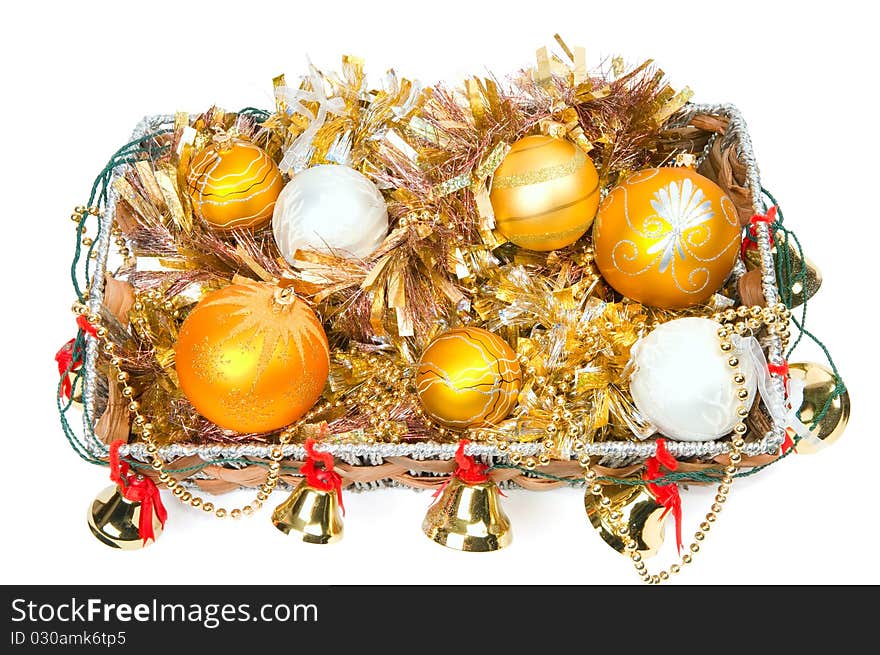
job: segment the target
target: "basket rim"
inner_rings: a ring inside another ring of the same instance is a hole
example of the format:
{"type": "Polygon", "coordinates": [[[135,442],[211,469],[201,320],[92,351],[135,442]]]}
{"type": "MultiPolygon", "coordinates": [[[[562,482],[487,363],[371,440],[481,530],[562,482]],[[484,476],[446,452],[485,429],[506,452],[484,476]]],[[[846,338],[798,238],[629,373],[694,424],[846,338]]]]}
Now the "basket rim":
{"type": "MultiPolygon", "coordinates": [[[[745,119],[735,105],[689,103],[667,123],[686,125],[694,115],[703,114],[728,118],[728,125],[722,143],[735,148],[747,171],[747,182],[756,215],[764,212],[759,171],[745,119]]],[[[362,444],[344,443],[321,443],[320,449],[342,458],[365,458],[380,463],[385,457],[408,456],[417,459],[453,459],[456,443],[418,442],[362,444]]],[[[98,345],[96,339],[87,334],[83,381],[83,423],[86,449],[94,456],[104,460],[110,449],[94,433],[98,345]]],[[[174,443],[159,447],[159,455],[167,459],[196,455],[207,461],[235,457],[268,457],[270,445],[254,442],[229,444],[174,443]]],[[[106,271],[110,245],[110,229],[113,223],[118,195],[112,182],[123,173],[118,170],[113,173],[98,239],[95,245],[97,253],[95,274],[90,285],[88,307],[93,313],[100,310],[104,294],[103,275],[106,271]]],[[[642,461],[656,454],[656,438],[652,436],[642,442],[610,441],[587,444],[585,453],[618,461],[642,461]]],[[[772,254],[771,232],[766,223],[758,222],[756,228],[762,275],[762,292],[768,304],[775,304],[779,299],[772,254]]],[[[715,440],[694,442],[667,440],[667,447],[673,456],[710,458],[727,453],[730,449],[725,437],[715,440]]],[[[506,459],[511,451],[527,456],[539,454],[539,442],[510,442],[506,452],[488,444],[472,443],[465,448],[468,454],[506,459]]],[[[756,441],[746,444],[744,453],[750,455],[775,454],[785,439],[785,427],[774,423],[773,428],[756,441]]],[[[131,142],[174,122],[173,114],[146,115],[131,132],[131,142]]],[[[764,340],[768,361],[776,365],[784,362],[780,339],[774,336],[764,340]]],[[[772,373],[770,389],[774,402],[785,401],[784,380],[778,373],[772,373]]],[[[147,458],[145,443],[123,444],[120,453],[139,459],[147,458]]],[[[305,451],[301,445],[292,444],[284,448],[284,457],[304,457],[305,451]]]]}

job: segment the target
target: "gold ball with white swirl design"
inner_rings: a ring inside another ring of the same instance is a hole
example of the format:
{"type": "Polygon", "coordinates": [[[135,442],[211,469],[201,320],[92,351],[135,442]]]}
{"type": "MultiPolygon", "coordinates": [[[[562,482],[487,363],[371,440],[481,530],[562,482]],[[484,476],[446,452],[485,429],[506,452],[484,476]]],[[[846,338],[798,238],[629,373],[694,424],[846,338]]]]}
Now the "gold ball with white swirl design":
{"type": "Polygon", "coordinates": [[[451,428],[462,429],[484,425],[494,425],[506,418],[516,404],[521,384],[521,370],[516,354],[504,340],[489,331],[474,327],[463,327],[450,330],[436,337],[423,352],[416,374],[417,393],[426,414],[439,423],[451,428]]]}
{"type": "Polygon", "coordinates": [[[601,204],[593,229],[595,262],[606,281],[622,295],[647,305],[670,309],[679,309],[704,302],[720,288],[732,269],[739,252],[741,232],[734,205],[719,186],[704,176],[686,168],[655,168],[640,171],[612,190],[601,204]]]}
{"type": "Polygon", "coordinates": [[[540,135],[524,137],[514,143],[493,176],[490,198],[494,213],[497,229],[510,241],[523,248],[538,251],[549,251],[565,247],[577,241],[589,228],[595,216],[599,203],[599,183],[598,174],[590,158],[576,145],[566,140],[540,135]]]}
{"type": "Polygon", "coordinates": [[[256,145],[241,139],[223,138],[214,141],[197,152],[192,158],[186,180],[195,213],[215,229],[226,231],[234,229],[257,229],[267,224],[272,217],[276,202],[283,186],[282,176],[276,164],[268,154],[256,145]]]}

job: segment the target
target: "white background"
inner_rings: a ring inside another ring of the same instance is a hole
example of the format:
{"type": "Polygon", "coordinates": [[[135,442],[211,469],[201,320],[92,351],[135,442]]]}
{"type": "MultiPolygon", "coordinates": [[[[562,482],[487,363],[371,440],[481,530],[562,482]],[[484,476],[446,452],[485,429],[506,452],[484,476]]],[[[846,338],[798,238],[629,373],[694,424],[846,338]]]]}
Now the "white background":
{"type": "MultiPolygon", "coordinates": [[[[402,490],[346,495],[346,536],[338,546],[315,547],[284,537],[269,524],[269,511],[284,493],[276,494],[259,515],[243,522],[217,521],[166,498],[171,517],[159,542],[137,553],[113,552],[90,537],[84,520],[87,503],[107,483],[107,470],[83,463],[64,442],[54,407],[54,352],[74,331],[67,269],[74,241],[70,210],[85,201],[94,176],[143,114],[200,111],[214,103],[230,109],[251,105],[271,108],[271,78],[282,71],[294,79],[305,70],[306,55],[322,68],[334,68],[344,52],[364,56],[375,80],[388,67],[427,83],[490,70],[503,73],[532,63],[534,50],[560,30],[569,43],[586,45],[591,64],[620,53],[632,64],[652,56],[678,86],[691,85],[698,101],[735,101],[748,119],[764,182],[781,201],[788,220],[826,276],[822,289],[810,307],[809,326],[828,343],[851,390],[854,413],[846,436],[819,455],[792,457],[757,478],[734,485],[731,498],[694,564],[678,580],[689,583],[878,583],[880,575],[871,561],[878,537],[876,501],[879,448],[874,420],[877,257],[876,23],[861,2],[808,3],[732,2],[433,2],[171,2],[58,3],[16,2],[5,7],[0,45],[3,74],[2,166],[4,199],[3,431],[0,464],[0,583],[388,583],[519,582],[628,583],[637,581],[628,563],[602,543],[585,522],[581,491],[513,492],[503,501],[516,532],[511,548],[492,554],[463,554],[433,545],[419,529],[430,495],[402,490]]],[[[711,498],[703,490],[684,493],[687,538],[711,498]]],[[[792,360],[815,360],[820,356],[805,346],[792,360]]]]}

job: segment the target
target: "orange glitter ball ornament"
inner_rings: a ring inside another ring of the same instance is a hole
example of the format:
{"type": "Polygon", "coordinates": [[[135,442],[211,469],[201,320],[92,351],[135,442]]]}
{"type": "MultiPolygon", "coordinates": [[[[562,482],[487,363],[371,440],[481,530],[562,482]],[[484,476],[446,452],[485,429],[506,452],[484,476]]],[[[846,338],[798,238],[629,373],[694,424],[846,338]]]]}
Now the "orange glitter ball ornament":
{"type": "Polygon", "coordinates": [[[329,373],[329,348],[325,332],[316,314],[288,288],[247,280],[237,280],[233,284],[206,295],[190,313],[182,325],[175,347],[175,363],[181,389],[193,405],[204,417],[225,429],[241,433],[259,433],[279,429],[295,421],[308,411],[321,395],[329,373]]]}
{"type": "Polygon", "coordinates": [[[276,201],[283,187],[283,178],[276,164],[266,152],[250,142],[222,133],[214,137],[214,141],[197,152],[191,160],[186,180],[195,213],[214,228],[225,231],[238,228],[255,229],[266,225],[272,217],[276,201]]]}
{"type": "Polygon", "coordinates": [[[740,249],[741,231],[734,205],[719,186],[704,176],[685,168],[656,168],[640,171],[612,190],[602,202],[593,227],[593,240],[596,264],[605,280],[618,292],[645,305],[669,309],[678,309],[702,303],[720,288],[732,270],[740,249]]]}

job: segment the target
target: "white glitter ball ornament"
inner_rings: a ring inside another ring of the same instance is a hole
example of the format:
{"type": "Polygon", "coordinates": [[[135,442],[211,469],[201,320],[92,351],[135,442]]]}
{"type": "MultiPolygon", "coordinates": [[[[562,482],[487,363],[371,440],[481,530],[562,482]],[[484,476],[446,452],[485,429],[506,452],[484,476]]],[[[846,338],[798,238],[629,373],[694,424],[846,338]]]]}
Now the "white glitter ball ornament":
{"type": "Polygon", "coordinates": [[[388,232],[388,216],[385,201],[377,188],[366,176],[351,168],[340,165],[318,165],[297,173],[283,189],[276,203],[272,221],[274,238],[283,256],[289,263],[293,263],[295,254],[298,249],[319,251],[349,258],[366,258],[380,246],[388,232]]]}
{"type": "Polygon", "coordinates": [[[637,408],[664,436],[681,441],[701,441],[717,439],[730,433],[738,420],[736,411],[741,402],[736,395],[738,387],[733,380],[735,372],[727,360],[734,354],[740,359],[739,369],[745,377],[749,398],[744,405],[751,407],[757,388],[757,374],[750,358],[744,353],[734,350],[726,353],[721,350],[717,332],[721,325],[709,319],[688,317],[661,324],[633,347],[630,361],[634,368],[630,382],[630,389],[637,408]]]}

